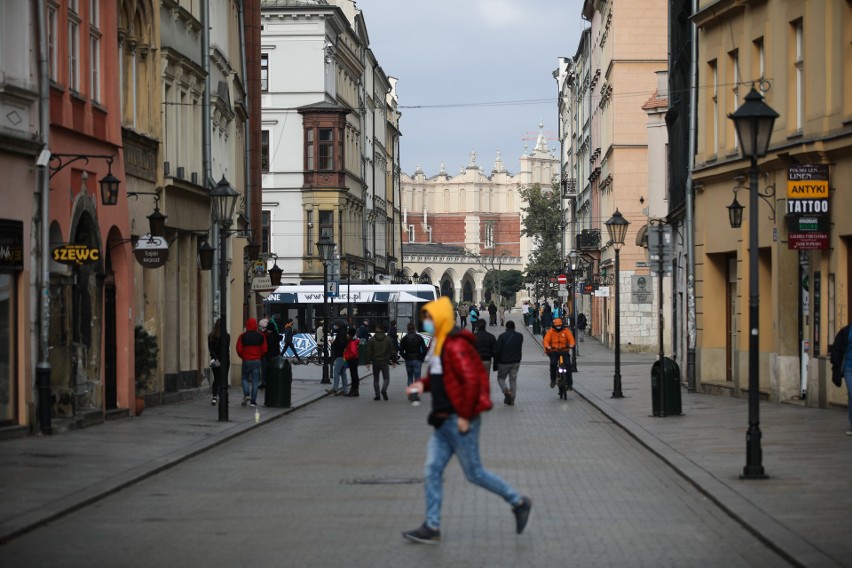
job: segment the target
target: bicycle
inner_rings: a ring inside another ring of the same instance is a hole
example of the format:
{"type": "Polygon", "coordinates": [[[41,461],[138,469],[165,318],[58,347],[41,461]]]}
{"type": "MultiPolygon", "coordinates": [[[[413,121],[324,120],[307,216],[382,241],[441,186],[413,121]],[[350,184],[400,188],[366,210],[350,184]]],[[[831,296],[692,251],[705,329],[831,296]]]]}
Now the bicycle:
{"type": "Polygon", "coordinates": [[[570,356],[566,357],[560,354],[557,367],[557,380],[558,392],[560,399],[567,400],[567,393],[569,390],[573,390],[571,385],[569,383],[570,373],[569,364],[570,356]]]}

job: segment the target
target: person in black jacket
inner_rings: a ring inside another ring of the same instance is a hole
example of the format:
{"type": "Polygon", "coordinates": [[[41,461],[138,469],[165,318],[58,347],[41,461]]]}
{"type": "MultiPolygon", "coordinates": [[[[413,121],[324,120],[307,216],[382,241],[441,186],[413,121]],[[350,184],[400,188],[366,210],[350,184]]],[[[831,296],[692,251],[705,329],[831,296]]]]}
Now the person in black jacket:
{"type": "Polygon", "coordinates": [[[505,323],[506,331],[499,336],[495,345],[494,356],[495,367],[498,372],[497,378],[498,384],[504,395],[504,404],[513,405],[517,391],[516,392],[517,377],[522,355],[523,335],[515,331],[515,323],[510,320],[505,323]],[[507,389],[506,380],[507,375],[509,379],[509,386],[507,389]]]}
{"type": "Polygon", "coordinates": [[[293,320],[289,319],[285,324],[284,329],[284,345],[281,351],[282,355],[286,356],[288,349],[291,349],[298,362],[298,364],[302,364],[303,362],[297,351],[293,341],[294,332],[293,325],[293,320]]]}
{"type": "Polygon", "coordinates": [[[476,347],[484,366],[486,375],[490,376],[492,361],[494,354],[494,348],[496,344],[496,340],[495,336],[487,331],[487,322],[483,319],[479,319],[477,325],[477,330],[475,334],[476,342],[476,347]]]}
{"type": "Polygon", "coordinates": [[[337,396],[342,396],[347,394],[348,381],[347,376],[348,365],[344,359],[343,355],[348,342],[347,331],[340,322],[334,322],[332,329],[332,333],[334,338],[330,346],[331,358],[333,359],[332,378],[332,387],[326,391],[337,396]]]}
{"type": "Polygon", "coordinates": [[[407,334],[399,341],[399,354],[404,358],[407,375],[407,386],[409,386],[416,380],[420,378],[422,365],[427,349],[424,338],[417,333],[415,324],[412,322],[407,325],[407,334]]]}
{"type": "Polygon", "coordinates": [[[219,394],[222,384],[227,389],[227,380],[230,367],[230,336],[221,324],[221,319],[217,319],[211,332],[208,336],[208,348],[211,361],[211,368],[213,376],[211,405],[217,405],[219,401],[219,394]]]}
{"type": "Polygon", "coordinates": [[[833,343],[830,347],[830,360],[832,368],[832,381],[835,386],[840,387],[844,378],[846,381],[847,392],[848,398],[848,410],[849,428],[845,434],[852,437],[852,383],[852,349],[852,329],[848,324],[838,332],[833,343]]]}

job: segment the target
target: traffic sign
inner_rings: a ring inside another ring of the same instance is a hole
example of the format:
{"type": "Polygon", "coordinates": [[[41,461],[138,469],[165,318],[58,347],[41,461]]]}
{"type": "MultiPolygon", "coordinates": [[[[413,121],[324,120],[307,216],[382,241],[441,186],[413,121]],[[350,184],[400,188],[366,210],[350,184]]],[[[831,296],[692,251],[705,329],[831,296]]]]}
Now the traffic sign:
{"type": "Polygon", "coordinates": [[[337,280],[328,280],[327,285],[326,292],[329,297],[335,297],[338,295],[339,283],[337,280]]]}
{"type": "Polygon", "coordinates": [[[559,285],[567,284],[567,277],[565,274],[561,274],[557,276],[557,281],[559,285]]]}

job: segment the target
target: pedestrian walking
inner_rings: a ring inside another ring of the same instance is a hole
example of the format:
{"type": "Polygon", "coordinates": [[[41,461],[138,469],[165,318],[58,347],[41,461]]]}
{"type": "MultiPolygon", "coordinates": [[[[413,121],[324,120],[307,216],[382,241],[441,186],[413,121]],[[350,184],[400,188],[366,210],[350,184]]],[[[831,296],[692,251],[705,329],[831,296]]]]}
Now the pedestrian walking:
{"type": "Polygon", "coordinates": [[[527,328],[532,325],[530,318],[530,306],[528,301],[523,301],[521,311],[523,318],[524,324],[527,328]]]}
{"type": "Polygon", "coordinates": [[[499,306],[498,311],[500,326],[505,326],[506,322],[505,317],[506,313],[506,309],[505,305],[501,303],[500,308],[499,306]]]}
{"type": "Polygon", "coordinates": [[[349,369],[351,384],[349,391],[346,396],[353,397],[359,397],[359,388],[360,380],[358,375],[359,353],[360,342],[356,336],[356,331],[350,328],[346,333],[348,342],[344,351],[344,359],[349,369]]]}
{"type": "Polygon", "coordinates": [[[259,328],[265,335],[267,342],[267,351],[263,358],[262,362],[261,379],[259,388],[264,389],[266,386],[266,382],[271,361],[281,355],[281,342],[282,336],[278,331],[277,324],[273,316],[268,319],[259,321],[259,328]]]}
{"type": "Polygon", "coordinates": [[[456,455],[468,481],[500,496],[511,505],[516,523],[516,534],[522,533],[527,523],[531,509],[531,500],[521,495],[501,477],[484,468],[480,460],[479,439],[482,413],[491,409],[488,377],[475,362],[476,356],[475,338],[469,331],[455,328],[452,305],[448,298],[442,297],[425,305],[423,311],[424,331],[433,336],[426,359],[427,373],[406,390],[411,396],[430,391],[432,408],[427,422],[435,428],[428,443],[425,470],[426,519],[419,528],[403,533],[403,537],[416,543],[435,544],[440,542],[440,533],[443,480],[443,473],[452,456],[456,455]]]}
{"type": "Polygon", "coordinates": [[[490,373],[494,354],[494,348],[496,344],[496,337],[486,330],[487,326],[485,320],[480,320],[475,335],[475,342],[476,348],[484,367],[486,375],[490,377],[490,373]]]}
{"type": "Polygon", "coordinates": [[[368,369],[372,366],[375,396],[374,400],[388,400],[387,390],[389,386],[389,365],[395,367],[396,351],[392,341],[387,335],[382,324],[377,325],[375,334],[368,340],[366,350],[366,365],[368,369]],[[383,380],[380,390],[379,379],[381,373],[383,380]]]}
{"type": "Polygon", "coordinates": [[[497,326],[497,316],[498,310],[496,305],[493,300],[489,304],[488,308],[489,318],[489,322],[491,326],[497,326]]]}
{"type": "Polygon", "coordinates": [[[849,382],[852,382],[852,326],[847,325],[838,332],[832,345],[830,351],[830,359],[832,367],[832,381],[837,387],[841,386],[843,379],[845,379],[848,399],[848,413],[849,427],[845,435],[852,436],[852,387],[849,382]]]}
{"type": "Polygon", "coordinates": [[[458,313],[460,321],[460,328],[465,329],[467,325],[467,319],[469,311],[468,312],[468,307],[466,303],[461,303],[458,308],[458,313]]]}
{"type": "Polygon", "coordinates": [[[575,341],[573,335],[570,330],[563,326],[563,322],[560,318],[556,318],[553,322],[552,327],[548,329],[544,337],[543,344],[545,353],[550,357],[550,387],[554,388],[556,384],[556,377],[559,357],[562,355],[566,363],[568,390],[573,390],[573,380],[571,372],[570,357],[570,349],[575,346],[575,341]]]}
{"type": "Polygon", "coordinates": [[[260,379],[262,360],[267,350],[267,343],[266,338],[258,329],[258,323],[256,318],[249,318],[246,323],[246,330],[238,337],[236,348],[238,356],[243,360],[241,381],[244,395],[242,402],[242,406],[249,404],[257,407],[257,393],[260,379]]]}
{"type": "Polygon", "coordinates": [[[365,319],[362,323],[357,329],[357,336],[362,342],[366,342],[370,337],[369,326],[369,322],[365,319]]]}
{"type": "Polygon", "coordinates": [[[576,318],[576,327],[578,331],[578,340],[583,343],[584,340],[585,332],[587,325],[587,319],[584,313],[580,312],[576,318]]]}
{"type": "Polygon", "coordinates": [[[346,394],[347,390],[347,363],[343,356],[348,343],[348,337],[343,325],[339,322],[335,322],[332,327],[333,339],[330,347],[331,355],[333,359],[332,375],[332,387],[325,391],[336,396],[341,396],[346,394]]]}
{"type": "Polygon", "coordinates": [[[477,327],[480,317],[480,313],[479,309],[475,304],[471,304],[471,305],[468,311],[470,324],[471,324],[471,331],[474,332],[478,329],[477,327]]]}
{"type": "Polygon", "coordinates": [[[403,357],[405,364],[407,375],[407,386],[410,386],[414,380],[420,378],[422,365],[427,349],[424,338],[416,332],[416,327],[414,323],[410,322],[407,327],[407,334],[400,341],[400,348],[399,355],[403,357]]]}
{"type": "Polygon", "coordinates": [[[522,357],[523,335],[515,330],[515,322],[510,320],[505,323],[506,331],[498,337],[494,351],[494,364],[498,373],[497,380],[499,386],[504,395],[504,404],[513,406],[517,392],[517,376],[522,357]],[[507,375],[509,380],[508,387],[506,383],[507,375]]]}
{"type": "Polygon", "coordinates": [[[292,350],[299,364],[303,363],[297,351],[293,341],[295,332],[292,319],[288,319],[284,327],[284,345],[281,351],[282,355],[286,356],[288,349],[292,350]]]}
{"type": "Polygon", "coordinates": [[[399,337],[396,320],[391,320],[390,325],[388,328],[387,335],[392,341],[394,345],[397,355],[394,360],[395,363],[398,363],[399,344],[399,337]]]}
{"type": "Polygon", "coordinates": [[[212,395],[211,404],[216,406],[219,402],[219,395],[222,385],[227,391],[227,380],[230,367],[230,337],[226,330],[222,328],[221,319],[217,317],[212,330],[208,336],[208,349],[211,360],[210,364],[213,377],[212,388],[212,395]]]}

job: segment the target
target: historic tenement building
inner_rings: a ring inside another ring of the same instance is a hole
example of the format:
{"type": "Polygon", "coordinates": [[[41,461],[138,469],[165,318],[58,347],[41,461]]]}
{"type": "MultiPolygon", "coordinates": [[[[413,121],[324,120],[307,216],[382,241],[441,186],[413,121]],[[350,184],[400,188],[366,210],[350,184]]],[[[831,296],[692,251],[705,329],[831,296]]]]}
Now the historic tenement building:
{"type": "Polygon", "coordinates": [[[449,175],[443,166],[438,174],[428,178],[419,166],[413,176],[401,175],[401,188],[404,276],[410,278],[416,273],[420,281],[428,281],[440,287],[441,293],[456,301],[485,301],[484,280],[488,270],[524,270],[531,246],[527,238],[520,236],[523,203],[520,194],[522,188],[538,184],[544,187],[551,187],[559,168],[558,158],[548,149],[547,140],[541,131],[534,148],[520,156],[520,172],[513,174],[506,168],[499,148],[490,175],[477,163],[477,153],[471,152],[469,163],[455,175],[449,175]]]}

